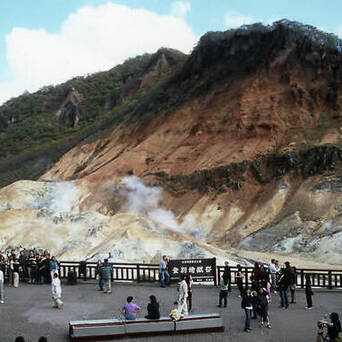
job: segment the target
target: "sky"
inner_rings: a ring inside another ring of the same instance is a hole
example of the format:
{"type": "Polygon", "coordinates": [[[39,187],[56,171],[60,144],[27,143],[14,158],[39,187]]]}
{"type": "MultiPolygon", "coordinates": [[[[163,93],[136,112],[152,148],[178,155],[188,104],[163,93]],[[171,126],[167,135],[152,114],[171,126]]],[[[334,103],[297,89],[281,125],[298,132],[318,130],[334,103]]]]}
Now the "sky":
{"type": "Polygon", "coordinates": [[[189,54],[201,36],[208,31],[221,31],[256,22],[269,23],[284,18],[315,26],[325,31],[334,33],[342,38],[342,0],[184,0],[179,1],[165,0],[0,0],[0,104],[13,97],[21,94],[26,91],[33,92],[45,86],[61,83],[71,78],[109,69],[131,57],[145,53],[153,53],[161,47],[171,47],[189,54]]]}

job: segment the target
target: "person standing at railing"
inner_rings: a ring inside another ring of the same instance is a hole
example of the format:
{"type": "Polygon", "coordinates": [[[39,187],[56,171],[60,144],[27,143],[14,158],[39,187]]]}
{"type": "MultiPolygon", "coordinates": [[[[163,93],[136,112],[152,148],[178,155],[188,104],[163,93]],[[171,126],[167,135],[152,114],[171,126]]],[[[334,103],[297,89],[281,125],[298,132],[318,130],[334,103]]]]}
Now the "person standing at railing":
{"type": "Polygon", "coordinates": [[[231,292],[231,270],[229,264],[229,262],[227,261],[225,261],[224,266],[225,264],[224,269],[224,274],[228,282],[228,292],[231,292]]]}
{"type": "Polygon", "coordinates": [[[99,291],[103,291],[104,283],[104,281],[102,277],[101,272],[102,261],[99,259],[97,262],[95,270],[95,275],[96,279],[100,282],[98,283],[99,285],[99,291]]]}
{"type": "Polygon", "coordinates": [[[236,278],[236,282],[240,293],[239,297],[242,297],[243,293],[244,293],[243,288],[243,283],[244,273],[242,272],[242,268],[240,264],[237,265],[237,270],[235,278],[236,278]]]}
{"type": "Polygon", "coordinates": [[[296,292],[297,274],[296,268],[294,265],[291,269],[291,275],[290,279],[291,279],[290,284],[291,302],[289,303],[295,304],[296,302],[296,292]]]}
{"type": "Polygon", "coordinates": [[[4,273],[1,268],[0,271],[0,304],[4,304],[4,273]]]}
{"type": "Polygon", "coordinates": [[[103,264],[100,268],[100,277],[102,277],[104,284],[104,293],[112,293],[111,288],[112,270],[112,265],[108,263],[108,259],[104,259],[104,263],[103,264]]]}
{"type": "Polygon", "coordinates": [[[272,287],[271,288],[272,292],[276,293],[277,285],[277,270],[275,264],[275,259],[272,259],[270,265],[269,263],[269,268],[268,268],[270,276],[271,276],[271,283],[272,287]]]}
{"type": "Polygon", "coordinates": [[[305,277],[305,291],[307,303],[307,307],[306,305],[305,309],[312,309],[312,297],[313,293],[311,285],[310,275],[308,274],[306,274],[305,277]]]}
{"type": "Polygon", "coordinates": [[[170,280],[170,276],[167,267],[168,257],[165,255],[163,255],[161,262],[160,260],[159,268],[160,286],[165,289],[165,285],[169,285],[170,280]]]}

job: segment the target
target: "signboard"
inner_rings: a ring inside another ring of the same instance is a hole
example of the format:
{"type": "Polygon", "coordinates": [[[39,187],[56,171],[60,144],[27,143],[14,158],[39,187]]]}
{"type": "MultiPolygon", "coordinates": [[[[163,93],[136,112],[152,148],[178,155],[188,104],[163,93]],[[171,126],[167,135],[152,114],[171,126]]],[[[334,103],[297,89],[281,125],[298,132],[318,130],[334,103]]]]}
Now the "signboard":
{"type": "Polygon", "coordinates": [[[176,280],[180,278],[180,274],[190,274],[195,282],[214,282],[216,286],[216,258],[209,259],[194,259],[172,260],[168,261],[168,269],[171,279],[172,280],[176,280]]]}

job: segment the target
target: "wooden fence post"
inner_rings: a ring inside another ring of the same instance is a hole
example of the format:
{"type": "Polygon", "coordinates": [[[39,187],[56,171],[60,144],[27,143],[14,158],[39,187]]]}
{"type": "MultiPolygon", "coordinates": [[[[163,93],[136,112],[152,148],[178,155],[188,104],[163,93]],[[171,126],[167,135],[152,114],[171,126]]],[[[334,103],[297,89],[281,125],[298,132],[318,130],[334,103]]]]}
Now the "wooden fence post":
{"type": "Polygon", "coordinates": [[[332,289],[332,272],[330,271],[328,271],[328,289],[332,289]]]}
{"type": "Polygon", "coordinates": [[[301,288],[303,289],[305,285],[304,284],[304,271],[305,270],[301,269],[301,275],[300,273],[301,283],[301,288]]]}

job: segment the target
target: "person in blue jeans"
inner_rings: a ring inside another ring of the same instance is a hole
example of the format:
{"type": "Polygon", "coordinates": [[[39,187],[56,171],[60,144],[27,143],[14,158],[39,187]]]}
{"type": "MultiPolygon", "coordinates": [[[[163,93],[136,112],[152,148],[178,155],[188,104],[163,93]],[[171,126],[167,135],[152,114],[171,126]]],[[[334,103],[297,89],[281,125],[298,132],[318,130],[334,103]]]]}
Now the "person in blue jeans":
{"type": "Polygon", "coordinates": [[[289,280],[285,270],[282,270],[281,273],[278,283],[278,288],[281,301],[280,307],[287,309],[288,307],[288,301],[287,292],[289,284],[289,280]]]}
{"type": "Polygon", "coordinates": [[[159,273],[160,277],[159,282],[160,280],[160,285],[163,289],[165,286],[165,285],[169,285],[170,280],[170,276],[168,272],[167,267],[168,258],[165,254],[159,264],[159,273]]]}
{"type": "Polygon", "coordinates": [[[246,290],[242,292],[242,297],[241,308],[244,309],[245,313],[245,326],[244,331],[246,332],[250,332],[251,330],[251,319],[253,311],[253,299],[251,291],[249,288],[246,288],[246,290]]]}

